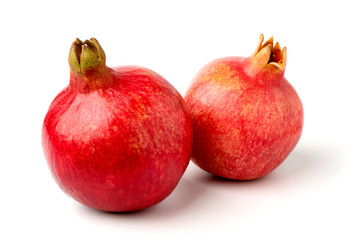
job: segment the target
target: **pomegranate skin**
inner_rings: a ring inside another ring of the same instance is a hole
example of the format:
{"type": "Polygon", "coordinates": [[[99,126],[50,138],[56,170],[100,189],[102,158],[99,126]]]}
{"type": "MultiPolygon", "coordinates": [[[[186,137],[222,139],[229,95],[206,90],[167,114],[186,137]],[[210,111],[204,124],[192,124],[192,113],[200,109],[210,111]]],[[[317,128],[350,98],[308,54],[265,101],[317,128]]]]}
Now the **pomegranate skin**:
{"type": "Polygon", "coordinates": [[[175,188],[187,167],[190,159],[192,147],[192,125],[191,118],[182,98],[172,85],[159,75],[152,71],[143,67],[129,66],[111,68],[105,67],[94,81],[90,78],[100,69],[93,67],[83,76],[72,69],[69,86],[60,92],[51,104],[44,120],[42,132],[42,140],[43,148],[47,162],[53,176],[57,183],[64,192],[81,203],[92,208],[109,212],[122,212],[139,210],[155,205],[167,197],[175,188]]]}
{"type": "Polygon", "coordinates": [[[286,47],[281,51],[278,42],[274,47],[271,39],[262,45],[263,35],[261,35],[259,46],[253,55],[247,58],[241,57],[228,57],[215,60],[203,67],[195,77],[185,97],[185,101],[190,111],[192,117],[194,130],[194,140],[192,161],[202,169],[217,176],[235,180],[248,180],[255,179],[265,176],[279,166],[295,147],[301,136],[303,124],[303,109],[302,104],[295,90],[284,77],[284,73],[286,61],[286,47]]]}

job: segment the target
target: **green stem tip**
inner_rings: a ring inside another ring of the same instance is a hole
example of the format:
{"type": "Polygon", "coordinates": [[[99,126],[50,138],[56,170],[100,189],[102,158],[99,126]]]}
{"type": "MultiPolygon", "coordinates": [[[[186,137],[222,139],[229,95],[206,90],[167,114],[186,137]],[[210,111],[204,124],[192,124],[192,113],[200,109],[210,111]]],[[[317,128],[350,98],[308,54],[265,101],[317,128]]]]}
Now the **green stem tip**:
{"type": "Polygon", "coordinates": [[[105,69],[105,65],[106,59],[105,53],[98,41],[94,38],[92,38],[83,42],[77,38],[73,43],[71,47],[68,59],[71,72],[86,78],[88,72],[92,72],[92,74],[96,73],[101,73],[105,69]]]}

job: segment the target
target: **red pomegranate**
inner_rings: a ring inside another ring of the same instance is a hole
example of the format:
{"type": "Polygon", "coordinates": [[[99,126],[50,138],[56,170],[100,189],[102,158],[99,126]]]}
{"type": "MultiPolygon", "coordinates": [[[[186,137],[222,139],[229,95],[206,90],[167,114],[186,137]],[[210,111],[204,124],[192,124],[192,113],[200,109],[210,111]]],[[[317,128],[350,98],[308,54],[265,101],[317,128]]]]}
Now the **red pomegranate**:
{"type": "Polygon", "coordinates": [[[302,104],[295,90],[284,77],[286,61],[286,48],[281,49],[279,43],[273,44],[272,38],[263,44],[264,38],[262,34],[259,43],[254,54],[248,58],[240,57],[228,57],[215,60],[203,67],[193,80],[192,84],[185,97],[185,101],[191,113],[194,127],[194,142],[192,159],[199,167],[208,172],[221,177],[237,180],[247,180],[259,178],[269,173],[281,164],[298,142],[301,135],[303,123],[303,109],[302,104]]]}
{"type": "Polygon", "coordinates": [[[70,74],[70,84],[60,92],[50,105],[43,124],[42,135],[43,148],[51,173],[62,190],[76,200],[92,208],[112,212],[134,211],[155,205],[167,197],[175,188],[189,163],[192,147],[192,122],[183,99],[173,86],[157,73],[143,67],[129,66],[110,68],[105,65],[105,53],[95,38],[83,42],[77,39],[72,45],[69,56],[70,74]]]}

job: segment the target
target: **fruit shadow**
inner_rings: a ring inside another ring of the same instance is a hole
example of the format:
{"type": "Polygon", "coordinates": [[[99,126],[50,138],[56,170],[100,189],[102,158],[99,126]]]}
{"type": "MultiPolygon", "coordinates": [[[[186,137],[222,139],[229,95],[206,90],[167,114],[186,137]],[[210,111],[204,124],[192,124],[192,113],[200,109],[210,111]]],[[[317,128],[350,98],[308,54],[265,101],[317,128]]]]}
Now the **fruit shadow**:
{"type": "Polygon", "coordinates": [[[330,184],[341,173],[343,166],[342,152],[331,146],[305,145],[297,147],[279,167],[267,176],[255,180],[243,181],[230,180],[214,176],[203,171],[193,164],[189,164],[189,168],[172,194],[162,202],[152,207],[139,211],[120,213],[109,213],[91,209],[87,207],[81,206],[78,210],[87,217],[93,217],[113,220],[117,218],[120,222],[135,223],[141,222],[158,221],[165,223],[170,219],[183,218],[195,210],[199,213],[206,214],[214,209],[218,207],[218,202],[223,202],[229,199],[244,203],[244,207],[250,202],[276,194],[287,197],[296,196],[315,188],[320,188],[330,184]]]}
{"type": "Polygon", "coordinates": [[[219,186],[226,189],[237,188],[245,188],[250,187],[256,189],[256,187],[263,188],[269,187],[272,188],[275,186],[285,189],[300,186],[301,188],[321,186],[328,184],[336,178],[336,176],[339,176],[343,168],[344,163],[341,150],[340,150],[333,146],[317,145],[304,145],[296,148],[278,168],[266,176],[258,179],[243,181],[231,180],[207,174],[198,175],[198,179],[196,181],[206,185],[219,186]]]}
{"type": "Polygon", "coordinates": [[[84,214],[91,217],[98,217],[108,219],[114,219],[112,218],[121,219],[127,219],[127,221],[133,219],[137,221],[141,220],[141,219],[149,221],[153,220],[166,219],[174,217],[179,213],[183,213],[185,209],[194,203],[198,197],[202,195],[204,190],[199,184],[195,184],[190,180],[186,177],[183,177],[173,192],[165,199],[161,202],[156,205],[142,210],[127,212],[116,213],[114,212],[106,212],[94,209],[78,204],[77,209],[82,215],[84,214]]]}

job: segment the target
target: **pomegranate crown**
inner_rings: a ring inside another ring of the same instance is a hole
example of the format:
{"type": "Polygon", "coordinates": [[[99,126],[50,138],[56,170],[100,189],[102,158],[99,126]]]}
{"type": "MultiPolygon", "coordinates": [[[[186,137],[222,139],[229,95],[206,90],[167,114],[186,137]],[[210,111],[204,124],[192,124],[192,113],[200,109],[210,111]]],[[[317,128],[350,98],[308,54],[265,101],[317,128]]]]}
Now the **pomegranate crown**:
{"type": "Polygon", "coordinates": [[[95,38],[91,38],[90,40],[86,40],[83,42],[77,38],[72,44],[69,55],[68,59],[71,72],[86,78],[86,77],[90,71],[93,75],[95,71],[96,72],[100,73],[104,71],[106,59],[105,53],[99,43],[95,38]]]}
{"type": "Polygon", "coordinates": [[[282,48],[281,50],[280,45],[277,41],[275,45],[273,45],[273,37],[272,37],[264,43],[263,44],[264,38],[263,33],[262,35],[261,33],[259,42],[254,53],[251,57],[252,59],[254,64],[260,68],[270,68],[268,69],[274,68],[279,70],[283,72],[285,70],[286,62],[286,47],[282,48]]]}

